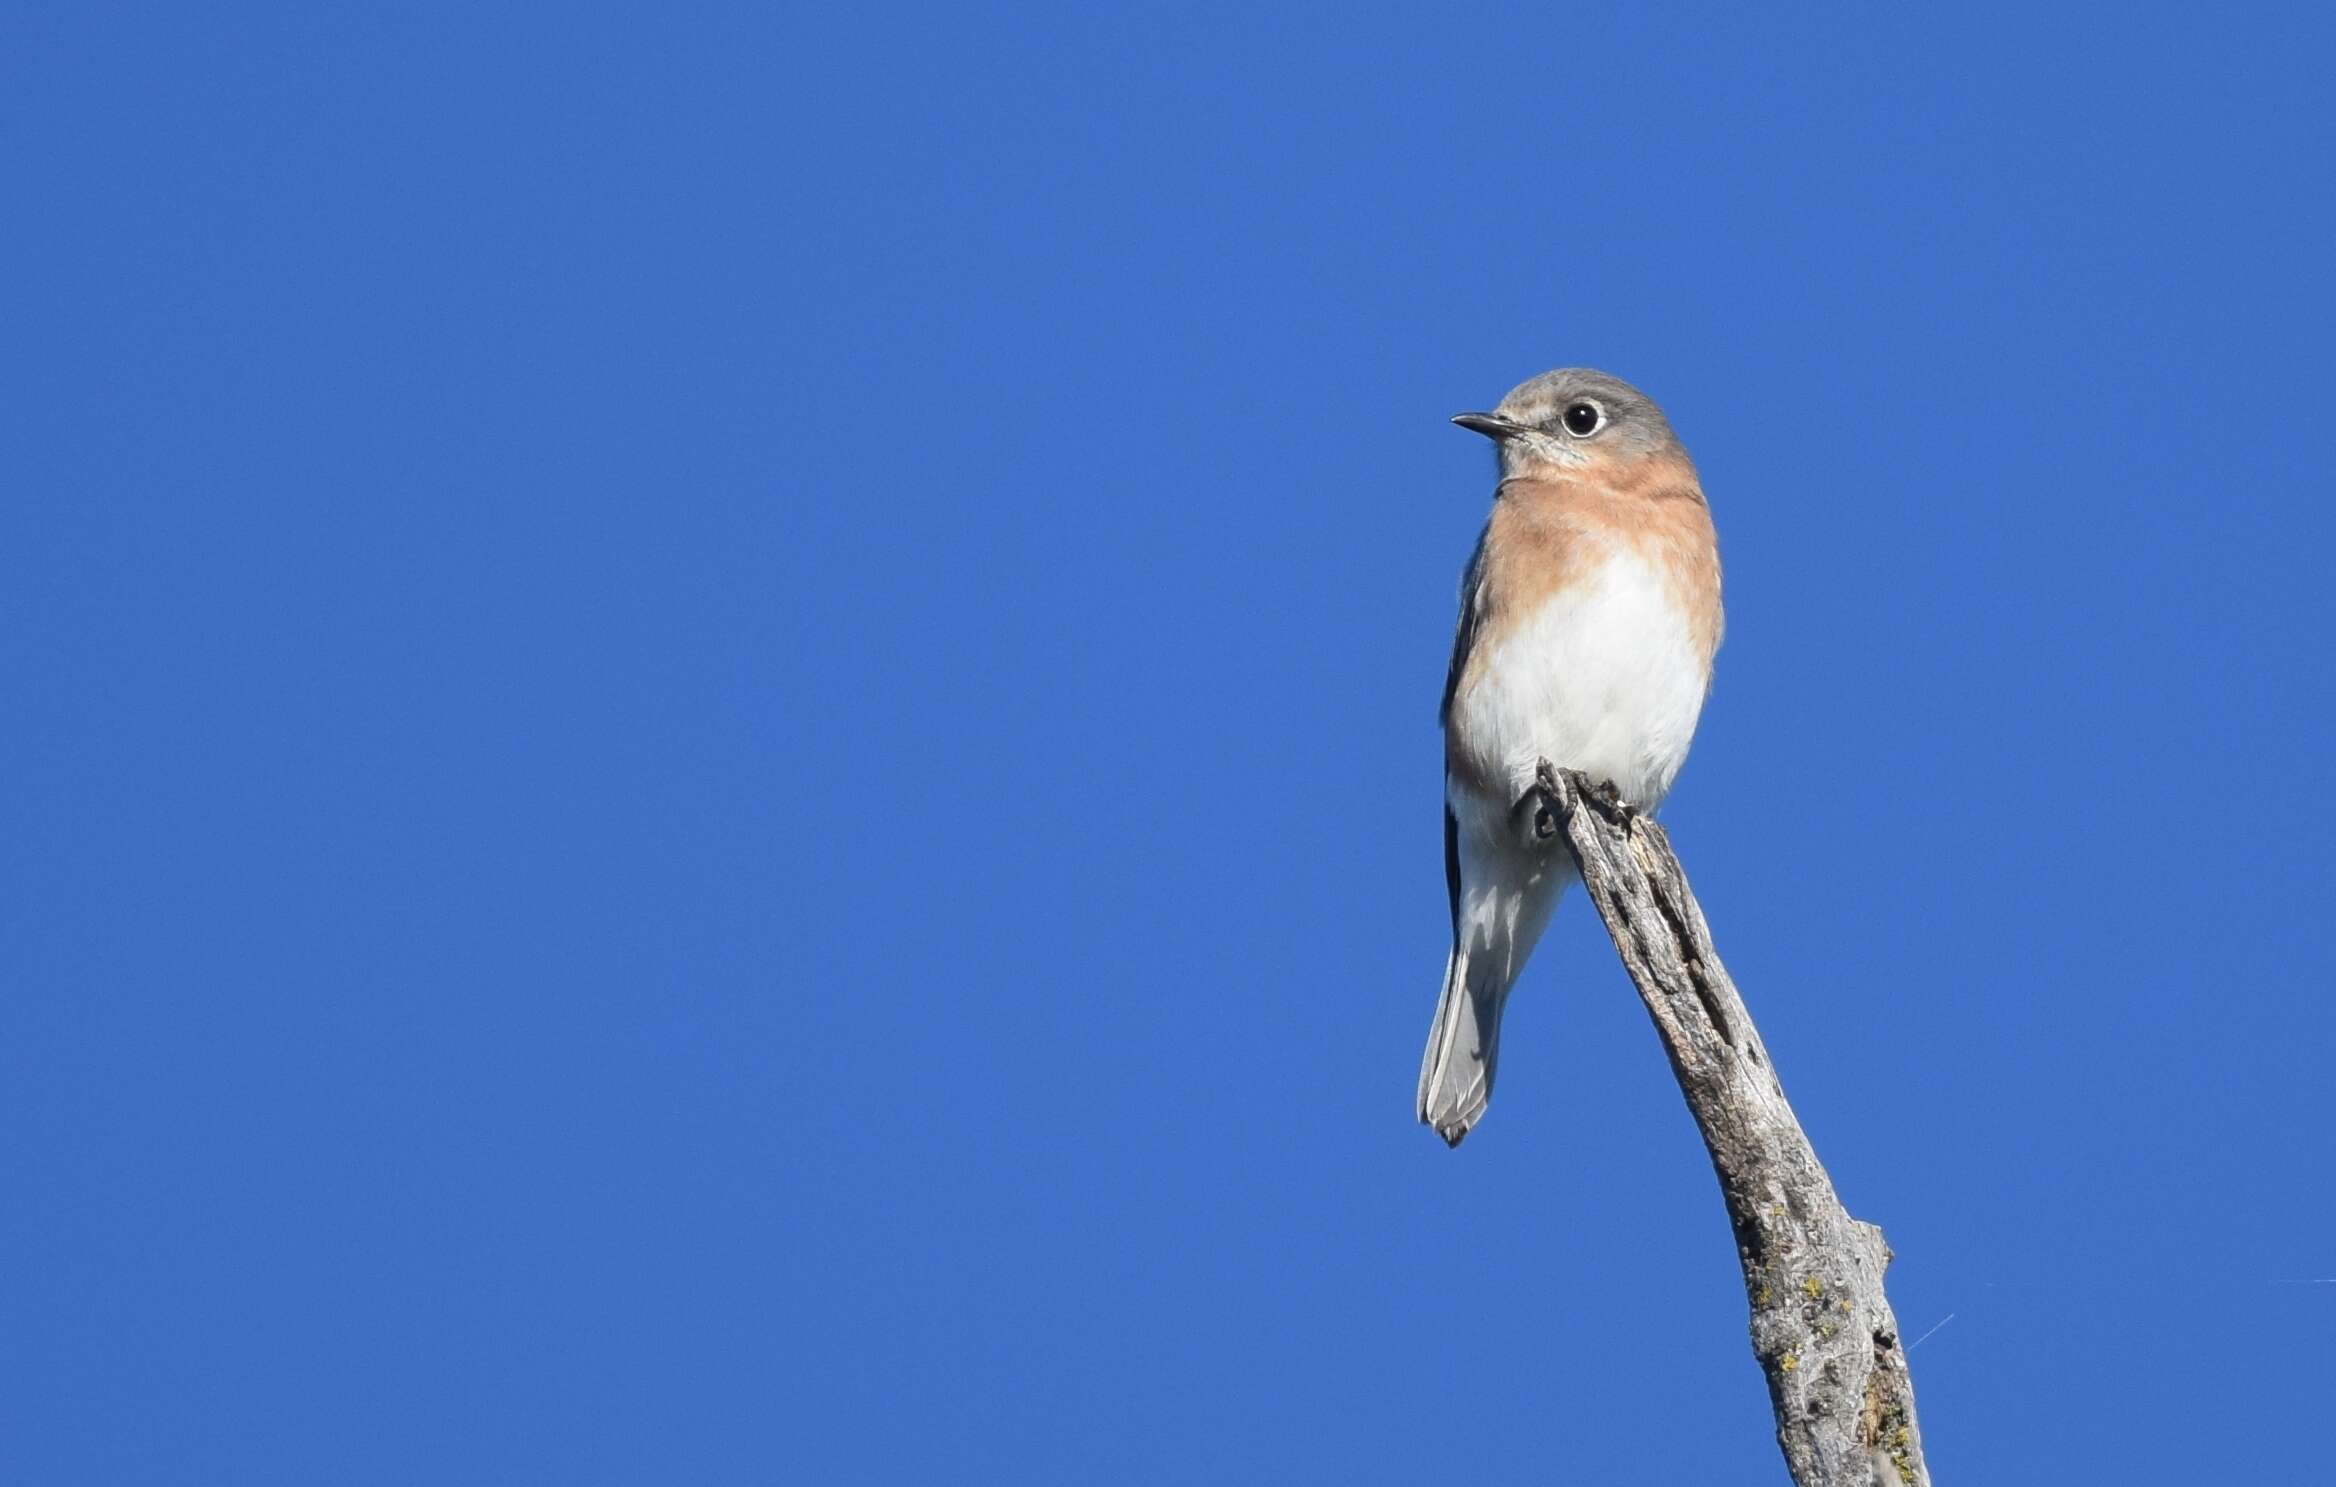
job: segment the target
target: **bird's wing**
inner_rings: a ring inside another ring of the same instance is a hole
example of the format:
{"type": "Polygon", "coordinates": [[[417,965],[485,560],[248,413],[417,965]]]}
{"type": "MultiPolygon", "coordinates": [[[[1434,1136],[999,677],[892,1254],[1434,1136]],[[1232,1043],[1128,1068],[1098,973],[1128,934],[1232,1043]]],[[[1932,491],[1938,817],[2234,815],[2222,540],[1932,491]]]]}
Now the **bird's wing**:
{"type": "Polygon", "coordinates": [[[1462,883],[1458,844],[1458,830],[1456,816],[1447,801],[1444,812],[1443,831],[1445,872],[1455,948],[1459,945],[1461,931],[1460,926],[1462,883]]]}
{"type": "Polygon", "coordinates": [[[1473,552],[1461,581],[1460,608],[1453,648],[1439,710],[1439,722],[1448,727],[1453,703],[1474,643],[1480,618],[1485,549],[1491,531],[1489,521],[1473,552]]]}
{"type": "MultiPolygon", "coordinates": [[[[1460,585],[1460,608],[1451,658],[1439,710],[1439,722],[1448,729],[1455,695],[1469,660],[1479,624],[1485,545],[1490,532],[1489,521],[1471,556],[1460,585]]],[[[1444,813],[1444,860],[1455,945],[1459,937],[1461,878],[1456,817],[1447,803],[1444,813]]]]}

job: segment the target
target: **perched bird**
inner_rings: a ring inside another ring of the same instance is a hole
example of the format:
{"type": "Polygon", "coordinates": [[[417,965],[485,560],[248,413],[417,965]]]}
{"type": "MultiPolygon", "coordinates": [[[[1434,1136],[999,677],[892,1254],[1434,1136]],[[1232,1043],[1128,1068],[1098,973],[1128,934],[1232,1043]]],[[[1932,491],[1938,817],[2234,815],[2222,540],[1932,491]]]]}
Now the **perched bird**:
{"type": "Polygon", "coordinates": [[[1708,689],[1723,625],[1716,535],[1695,468],[1658,405],[1620,379],[1589,369],[1559,369],[1521,383],[1491,413],[1459,414],[1452,422],[1497,441],[1500,473],[1492,511],[1464,575],[1457,632],[1441,706],[1445,745],[1444,851],[1454,941],[1417,1089],[1419,1118],[1455,1147],[1482,1116],[1493,1086],[1500,1019],[1509,991],[1575,871],[1566,851],[1535,842],[1525,801],[1541,759],[1612,784],[1629,804],[1652,813],[1685,759],[1708,689]]]}

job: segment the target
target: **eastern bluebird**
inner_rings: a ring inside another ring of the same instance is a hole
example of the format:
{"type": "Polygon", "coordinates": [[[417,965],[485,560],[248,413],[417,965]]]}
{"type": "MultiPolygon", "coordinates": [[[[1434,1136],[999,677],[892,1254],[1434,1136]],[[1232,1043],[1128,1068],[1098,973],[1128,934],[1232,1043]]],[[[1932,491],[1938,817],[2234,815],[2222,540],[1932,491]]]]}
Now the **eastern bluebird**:
{"type": "Polygon", "coordinates": [[[1694,466],[1657,405],[1633,387],[1594,369],[1561,369],[1533,378],[1511,391],[1491,414],[1461,414],[1452,421],[1498,442],[1500,475],[1490,516],[1464,575],[1457,633],[1441,706],[1445,743],[1444,852],[1454,943],[1417,1090],[1419,1118],[1455,1147],[1484,1113],[1494,1079],[1499,1022],[1510,989],[1575,871],[1566,851],[1535,841],[1529,812],[1518,812],[1541,759],[1613,784],[1627,803],[1650,813],[1661,801],[1689,751],[1722,634],[1721,576],[1714,527],[1694,466]]]}

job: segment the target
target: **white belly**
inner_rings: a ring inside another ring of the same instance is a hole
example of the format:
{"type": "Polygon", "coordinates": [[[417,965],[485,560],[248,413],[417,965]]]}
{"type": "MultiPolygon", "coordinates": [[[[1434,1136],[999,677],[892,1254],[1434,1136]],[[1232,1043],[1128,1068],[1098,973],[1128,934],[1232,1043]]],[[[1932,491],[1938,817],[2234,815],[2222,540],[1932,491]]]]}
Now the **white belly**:
{"type": "Polygon", "coordinates": [[[1496,817],[1524,794],[1541,758],[1615,783],[1626,800],[1650,812],[1661,801],[1687,754],[1709,683],[1708,665],[1659,573],[1635,551],[1617,547],[1593,574],[1561,591],[1496,643],[1474,685],[1455,701],[1450,722],[1460,751],[1506,774],[1506,798],[1476,803],[1496,817]]]}

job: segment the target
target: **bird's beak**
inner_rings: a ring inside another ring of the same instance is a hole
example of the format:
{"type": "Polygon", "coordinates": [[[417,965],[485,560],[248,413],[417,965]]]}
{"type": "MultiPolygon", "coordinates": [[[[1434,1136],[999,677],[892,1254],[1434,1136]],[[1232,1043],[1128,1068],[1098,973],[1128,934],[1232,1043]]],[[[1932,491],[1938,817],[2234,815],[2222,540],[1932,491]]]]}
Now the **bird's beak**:
{"type": "Polygon", "coordinates": [[[1451,423],[1502,442],[1530,431],[1527,427],[1488,413],[1469,412],[1453,416],[1451,423]]]}

